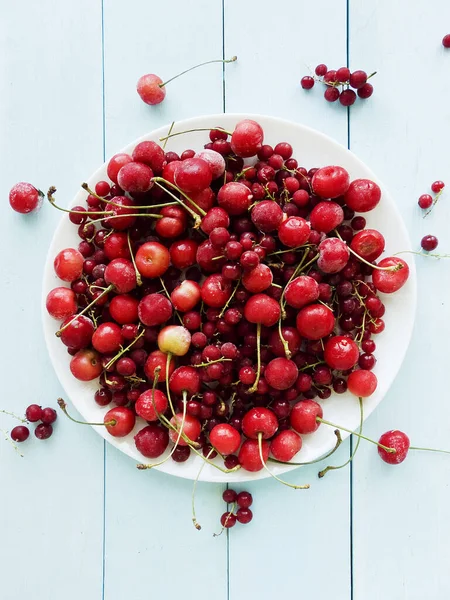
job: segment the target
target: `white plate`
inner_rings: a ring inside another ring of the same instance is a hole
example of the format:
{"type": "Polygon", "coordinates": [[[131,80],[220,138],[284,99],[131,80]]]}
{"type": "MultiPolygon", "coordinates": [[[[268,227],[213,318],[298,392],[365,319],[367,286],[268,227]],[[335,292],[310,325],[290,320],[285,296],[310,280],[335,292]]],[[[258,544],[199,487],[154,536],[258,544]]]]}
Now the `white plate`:
{"type": "MultiPolygon", "coordinates": [[[[232,131],[237,122],[244,118],[253,118],[264,128],[264,143],[274,144],[280,141],[292,143],[295,158],[307,168],[336,164],[347,168],[352,179],[363,177],[378,180],[369,168],[343,146],[319,132],[302,125],[267,116],[236,114],[221,114],[199,117],[176,123],[173,132],[219,126],[232,131]]],[[[44,332],[49,354],[57,375],[69,399],[87,421],[101,421],[109,407],[101,408],[95,403],[93,397],[98,386],[96,382],[84,383],[73,378],[69,369],[70,357],[60,340],[54,336],[59,324],[48,315],[45,306],[46,295],[53,288],[62,284],[53,272],[53,258],[62,248],[78,246],[77,227],[64,215],[54,234],[44,270],[43,283],[43,318],[44,332]]],[[[407,257],[411,277],[399,292],[382,298],[386,305],[386,330],[376,337],[377,349],[377,363],[374,370],[378,379],[378,388],[374,395],[364,401],[365,417],[369,416],[387,392],[399,370],[408,347],[413,326],[416,301],[416,273],[413,259],[407,257]]],[[[411,249],[408,233],[393,199],[380,184],[383,190],[382,199],[377,208],[368,214],[368,226],[379,229],[386,239],[386,255],[411,249]]],[[[359,421],[358,403],[354,396],[347,393],[340,395],[334,394],[323,403],[324,418],[353,430],[357,428],[359,421]]],[[[328,452],[336,444],[333,428],[322,425],[315,434],[303,436],[303,449],[294,459],[299,462],[311,461],[328,452]]],[[[133,437],[145,424],[139,419],[133,432],[123,440],[111,437],[103,427],[95,427],[96,431],[110,443],[139,463],[147,461],[135,448],[133,437]]],[[[245,481],[268,477],[267,472],[250,473],[243,470],[227,475],[206,464],[199,479],[212,482],[245,481]]],[[[178,464],[170,459],[159,469],[176,476],[194,479],[203,463],[202,458],[193,455],[186,463],[178,464]]],[[[207,132],[195,132],[171,138],[165,148],[180,153],[186,148],[201,149],[208,139],[207,132]]],[[[146,135],[122,150],[130,154],[136,144],[144,140],[157,140],[168,133],[169,126],[165,126],[146,135]]],[[[98,180],[108,180],[105,163],[87,182],[93,187],[98,180]]],[[[87,194],[80,189],[70,206],[83,204],[87,194]]],[[[272,470],[278,474],[293,468],[272,464],[272,470]]],[[[349,435],[342,431],[343,439],[349,435]]]]}

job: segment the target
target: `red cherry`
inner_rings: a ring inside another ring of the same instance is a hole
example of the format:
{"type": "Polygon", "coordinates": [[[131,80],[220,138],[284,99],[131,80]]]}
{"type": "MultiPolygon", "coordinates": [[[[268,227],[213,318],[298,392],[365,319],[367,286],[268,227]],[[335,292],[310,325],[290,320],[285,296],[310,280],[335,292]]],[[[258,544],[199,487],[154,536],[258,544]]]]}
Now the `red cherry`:
{"type": "Polygon", "coordinates": [[[136,288],[136,274],[132,262],[126,259],[118,258],[111,261],[107,266],[104,273],[104,278],[106,283],[114,286],[116,292],[121,294],[130,292],[132,290],[136,288]]]}
{"type": "Polygon", "coordinates": [[[349,376],[347,382],[348,390],[356,396],[365,398],[373,394],[377,387],[377,379],[375,375],[372,371],[360,369],[352,372],[349,376]]]}
{"type": "Polygon", "coordinates": [[[379,267],[393,267],[398,266],[402,267],[397,270],[388,271],[374,270],[372,277],[373,283],[377,290],[384,293],[393,293],[399,290],[406,282],[409,276],[409,267],[405,261],[397,257],[388,257],[381,260],[378,264],[379,267]]]}
{"type": "Polygon", "coordinates": [[[97,351],[103,354],[113,354],[119,350],[122,344],[123,340],[120,326],[112,322],[102,322],[94,332],[92,338],[92,345],[97,351]]]}
{"type": "Polygon", "coordinates": [[[164,414],[168,407],[168,399],[164,393],[157,389],[153,390],[151,389],[145,391],[140,395],[135,404],[135,410],[137,415],[138,415],[147,421],[158,421],[158,414],[164,414]]]}
{"type": "Polygon", "coordinates": [[[153,186],[153,171],[148,165],[137,162],[132,162],[123,166],[118,173],[117,179],[118,181],[118,185],[125,191],[131,193],[141,193],[146,192],[153,186]]]}
{"type": "Polygon", "coordinates": [[[341,370],[346,370],[350,369],[358,362],[359,354],[359,350],[357,344],[349,338],[344,336],[334,336],[325,343],[324,356],[325,361],[332,369],[341,370]]]}
{"type": "Polygon", "coordinates": [[[168,298],[158,293],[153,294],[149,294],[143,297],[139,303],[138,308],[138,313],[140,321],[145,325],[151,327],[165,323],[171,318],[173,310],[172,309],[172,305],[168,298]]]}
{"type": "Polygon", "coordinates": [[[286,390],[293,386],[298,376],[298,368],[294,362],[283,357],[279,357],[270,361],[267,365],[264,372],[264,378],[271,387],[278,390],[286,390]]]}
{"type": "Polygon", "coordinates": [[[184,312],[192,310],[200,301],[202,297],[202,292],[199,284],[194,281],[186,279],[172,291],[170,298],[175,309],[184,312]]]}
{"type": "Polygon", "coordinates": [[[111,409],[104,415],[104,421],[107,432],[114,437],[125,437],[131,432],[135,424],[135,413],[130,409],[123,406],[119,406],[111,409]]]}
{"type": "Polygon", "coordinates": [[[385,246],[385,241],[383,235],[376,230],[370,229],[364,229],[355,234],[349,246],[360,256],[369,262],[373,262],[383,253],[385,246]]]}
{"type": "Polygon", "coordinates": [[[335,324],[335,318],[331,309],[321,304],[312,304],[301,309],[297,315],[296,326],[301,336],[311,340],[318,340],[329,335],[333,331],[335,324]]]}
{"type": "Polygon", "coordinates": [[[195,264],[198,245],[194,240],[189,239],[177,240],[171,245],[169,250],[170,256],[170,260],[173,266],[181,270],[189,267],[195,264]]]}
{"type": "Polygon", "coordinates": [[[54,268],[57,276],[64,281],[71,282],[81,277],[83,270],[83,266],[84,258],[80,252],[72,247],[59,252],[54,260],[54,268]]]}
{"type": "Polygon", "coordinates": [[[242,277],[242,283],[245,288],[252,293],[258,293],[263,291],[270,287],[273,280],[273,276],[272,272],[268,266],[264,264],[258,264],[255,268],[249,271],[245,271],[242,277]]]}
{"type": "Polygon", "coordinates": [[[143,277],[154,278],[159,277],[167,271],[170,261],[170,255],[168,249],[158,242],[146,242],[140,246],[136,253],[135,260],[137,268],[143,277]]]}
{"type": "Polygon", "coordinates": [[[350,182],[349,174],[343,167],[337,166],[328,166],[318,169],[313,175],[311,183],[314,193],[321,198],[336,198],[346,193],[349,188],[350,182]]]}
{"type": "Polygon", "coordinates": [[[327,233],[338,227],[344,221],[344,212],[341,206],[333,202],[319,202],[312,210],[309,217],[312,228],[317,231],[327,233]]]}
{"type": "Polygon", "coordinates": [[[247,212],[252,196],[252,195],[248,187],[241,183],[237,182],[229,182],[222,186],[218,192],[217,199],[219,206],[226,211],[229,215],[234,216],[240,215],[247,212]]]}
{"type": "Polygon", "coordinates": [[[60,338],[63,343],[70,348],[78,350],[86,347],[90,345],[94,331],[94,325],[93,321],[84,315],[79,315],[74,320],[72,316],[67,318],[61,325],[61,333],[60,338]]]}
{"type": "Polygon", "coordinates": [[[28,421],[33,423],[41,420],[43,414],[43,410],[42,407],[36,404],[32,404],[27,407],[25,414],[25,416],[28,421]]]}
{"type": "Polygon", "coordinates": [[[22,182],[14,185],[9,194],[9,202],[11,207],[17,212],[24,214],[38,211],[42,205],[43,197],[42,193],[29,183],[22,182]]]}
{"type": "Polygon", "coordinates": [[[133,159],[130,155],[124,153],[120,153],[113,156],[108,163],[107,172],[108,177],[117,185],[117,177],[120,170],[125,164],[131,163],[133,159]]]}
{"type": "MultiPolygon", "coordinates": [[[[263,467],[263,463],[261,461],[259,450],[259,441],[252,439],[248,439],[243,442],[238,455],[239,463],[243,469],[252,472],[260,471],[263,467]]],[[[261,441],[263,458],[265,462],[269,459],[270,444],[265,439],[261,441]]]]}
{"type": "Polygon", "coordinates": [[[77,309],[76,295],[70,288],[58,287],[49,292],[46,299],[46,308],[49,314],[55,319],[62,320],[76,313],[77,309]]]}
{"type": "Polygon", "coordinates": [[[246,319],[252,323],[259,323],[267,327],[271,327],[279,320],[281,313],[279,303],[265,294],[254,294],[246,303],[244,309],[244,315],[246,319]]]}
{"type": "Polygon", "coordinates": [[[270,446],[270,451],[274,458],[283,462],[288,462],[299,452],[302,446],[302,438],[294,431],[289,429],[280,432],[272,439],[270,446]]]}
{"type": "Polygon", "coordinates": [[[264,439],[272,437],[278,429],[278,420],[274,413],[267,408],[261,407],[256,407],[249,410],[245,415],[242,421],[242,428],[243,432],[248,438],[257,439],[260,433],[264,439]]]}
{"type": "Polygon", "coordinates": [[[319,255],[317,263],[318,267],[324,272],[329,274],[336,273],[342,270],[346,265],[350,256],[350,251],[345,243],[337,238],[326,238],[318,245],[319,255]]]}
{"type": "Polygon", "coordinates": [[[316,280],[311,277],[306,275],[302,275],[292,280],[285,288],[285,299],[287,304],[298,309],[313,302],[319,298],[319,285],[316,280]]]}
{"type": "Polygon", "coordinates": [[[167,429],[166,429],[154,424],[146,426],[137,433],[134,439],[137,450],[144,456],[148,458],[158,458],[166,449],[169,442],[169,437],[167,429]]]}
{"type": "Polygon", "coordinates": [[[120,294],[113,297],[110,302],[108,307],[112,318],[118,323],[122,325],[136,322],[138,319],[138,311],[139,301],[135,298],[127,294],[120,294]]]}
{"type": "Polygon", "coordinates": [[[317,421],[317,417],[322,418],[323,416],[323,412],[321,406],[316,402],[312,400],[302,400],[294,405],[291,411],[290,420],[291,425],[294,430],[301,434],[307,434],[312,433],[317,430],[321,421],[317,421]]]}
{"type": "MultiPolygon", "coordinates": [[[[186,435],[192,442],[196,441],[201,432],[201,424],[199,420],[186,413],[185,417],[184,424],[182,428],[182,433],[186,435]]],[[[171,424],[178,428],[181,427],[183,417],[183,413],[178,413],[169,420],[171,424]]],[[[169,436],[172,442],[176,442],[178,438],[178,431],[169,430],[169,436]]],[[[187,446],[188,442],[181,437],[177,445],[183,446],[187,446]]]]}
{"type": "Polygon", "coordinates": [[[210,433],[209,437],[211,445],[219,452],[223,455],[227,455],[234,454],[238,449],[241,443],[241,436],[235,428],[226,423],[221,423],[215,426],[214,426],[210,433]]]}
{"type": "Polygon", "coordinates": [[[351,182],[349,187],[345,194],[344,199],[347,206],[357,212],[367,212],[374,209],[378,204],[381,198],[381,189],[376,183],[368,179],[358,179],[351,182]]]}
{"type": "Polygon", "coordinates": [[[20,425],[13,428],[10,433],[11,439],[15,442],[21,443],[27,440],[28,438],[30,433],[28,427],[21,425],[20,425]]]}
{"type": "Polygon", "coordinates": [[[133,160],[139,163],[142,163],[149,166],[155,175],[160,175],[166,163],[164,150],[156,142],[150,141],[144,141],[136,145],[133,151],[132,156],[133,160]]]}
{"type": "Polygon", "coordinates": [[[260,231],[267,233],[277,230],[283,218],[283,212],[280,206],[272,200],[265,200],[260,202],[254,206],[251,212],[251,220],[260,231]]]}
{"type": "Polygon", "coordinates": [[[311,228],[310,224],[306,220],[301,217],[292,216],[280,224],[278,231],[278,235],[281,242],[286,246],[294,248],[305,244],[308,240],[310,234],[311,228]]]}
{"type": "Polygon", "coordinates": [[[189,366],[181,366],[174,370],[173,374],[170,377],[169,386],[171,391],[176,394],[181,395],[185,392],[191,396],[199,393],[201,384],[201,379],[198,369],[189,366]]]}
{"type": "Polygon", "coordinates": [[[174,179],[177,186],[185,192],[200,192],[209,186],[212,180],[212,173],[209,165],[206,161],[199,158],[190,158],[180,162],[176,169],[174,179]]]}
{"type": "Polygon", "coordinates": [[[260,125],[256,122],[250,119],[246,119],[241,121],[237,124],[231,137],[231,148],[236,155],[243,158],[255,156],[262,145],[264,134],[260,125]]]}
{"type": "Polygon", "coordinates": [[[163,83],[162,79],[158,76],[154,74],[147,74],[140,77],[137,83],[137,91],[143,102],[149,105],[156,105],[162,102],[166,95],[166,88],[161,86],[163,83]]]}
{"type": "Polygon", "coordinates": [[[144,366],[144,371],[147,378],[152,382],[155,378],[156,372],[159,367],[159,380],[165,380],[167,368],[168,368],[168,373],[169,377],[173,372],[175,368],[175,364],[172,360],[167,367],[167,354],[159,350],[155,350],[149,354],[144,366]]]}
{"type": "Polygon", "coordinates": [[[72,358],[70,364],[70,369],[74,377],[82,381],[90,381],[99,377],[102,371],[102,364],[100,359],[100,355],[96,352],[91,350],[84,349],[78,351],[72,358]]]}
{"type": "Polygon", "coordinates": [[[384,462],[391,464],[399,464],[404,461],[407,456],[410,446],[410,441],[408,436],[404,433],[398,430],[392,430],[383,434],[379,439],[379,443],[389,448],[394,448],[396,452],[389,452],[378,446],[378,453],[384,462]]]}

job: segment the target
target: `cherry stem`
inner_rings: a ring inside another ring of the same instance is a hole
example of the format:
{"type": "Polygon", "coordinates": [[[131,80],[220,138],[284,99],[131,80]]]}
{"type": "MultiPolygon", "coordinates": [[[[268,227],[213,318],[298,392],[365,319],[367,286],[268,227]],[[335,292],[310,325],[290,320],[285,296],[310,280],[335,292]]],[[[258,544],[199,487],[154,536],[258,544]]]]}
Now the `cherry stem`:
{"type": "Polygon", "coordinates": [[[58,337],[60,337],[63,331],[68,327],[80,316],[87,312],[90,308],[96,304],[98,300],[108,293],[114,289],[114,286],[111,284],[100,294],[80,312],[75,315],[69,322],[58,330],[55,334],[58,337]]]}
{"type": "Polygon", "coordinates": [[[128,247],[130,252],[131,258],[135,272],[136,279],[137,285],[138,287],[142,285],[142,278],[140,273],[137,268],[134,255],[132,249],[130,235],[130,230],[128,230],[127,233],[127,239],[128,247]]]}
{"type": "Polygon", "coordinates": [[[324,455],[314,460],[305,462],[296,462],[296,463],[288,461],[288,462],[275,459],[271,457],[269,459],[270,461],[278,464],[282,464],[296,466],[304,466],[317,463],[322,461],[331,456],[338,449],[342,442],[342,438],[338,429],[334,431],[337,439],[334,448],[324,455]]]}
{"type": "Polygon", "coordinates": [[[217,59],[204,62],[191,67],[169,79],[163,83],[159,84],[160,89],[177,78],[193,70],[206,65],[216,63],[220,63],[225,64],[237,61],[237,56],[234,56],[230,59],[217,59]]]}
{"type": "Polygon", "coordinates": [[[85,216],[96,215],[94,216],[101,215],[111,215],[115,214],[111,211],[78,211],[64,208],[57,205],[53,196],[57,190],[55,186],[51,186],[47,193],[47,198],[52,206],[58,210],[71,214],[79,214],[85,216]]]}
{"type": "Polygon", "coordinates": [[[213,364],[217,363],[228,362],[232,362],[233,359],[220,357],[222,358],[209,361],[209,362],[202,363],[194,365],[191,365],[192,367],[197,368],[203,367],[207,367],[213,364]]]}
{"type": "Polygon", "coordinates": [[[11,444],[14,449],[19,455],[19,456],[23,458],[24,456],[20,451],[18,447],[12,438],[9,436],[7,431],[3,429],[0,429],[0,430],[3,434],[6,441],[11,444]]]}
{"type": "Polygon", "coordinates": [[[23,423],[27,423],[28,422],[27,419],[24,419],[9,411],[2,409],[0,409],[0,413],[10,416],[18,420],[23,423]]]}
{"type": "Polygon", "coordinates": [[[356,432],[323,419],[317,416],[316,419],[317,422],[334,427],[336,427],[343,431],[345,431],[367,441],[376,445],[384,450],[389,453],[396,453],[396,449],[388,447],[365,436],[356,432]]]}
{"type": "MultiPolygon", "coordinates": [[[[284,296],[286,289],[289,284],[295,278],[302,268],[304,262],[305,262],[308,252],[309,251],[305,251],[303,256],[285,286],[282,293],[280,300],[281,312],[281,316],[283,319],[286,317],[284,296]]],[[[319,255],[318,255],[313,259],[316,260],[319,255]]],[[[309,265],[305,265],[305,269],[306,267],[309,265]]]]}
{"type": "Polygon", "coordinates": [[[260,340],[261,332],[261,323],[257,323],[257,369],[256,378],[254,383],[250,389],[249,387],[248,393],[252,393],[256,392],[260,378],[261,364],[260,340]]]}
{"type": "Polygon", "coordinates": [[[436,194],[430,209],[423,215],[423,219],[424,218],[431,213],[431,212],[438,201],[444,190],[444,188],[443,188],[436,194]]]}
{"type": "Polygon", "coordinates": [[[448,454],[450,454],[450,451],[446,450],[436,449],[432,448],[420,447],[410,446],[409,449],[410,450],[426,451],[433,452],[448,454]]]}
{"type": "MultiPolygon", "coordinates": [[[[380,267],[366,260],[354,251],[347,243],[346,245],[350,253],[351,253],[362,262],[367,265],[377,270],[384,271],[389,271],[394,272],[402,269],[404,267],[400,262],[399,264],[387,267],[380,267]]],[[[342,238],[337,230],[335,230],[337,237],[343,242],[342,238]]]]}
{"type": "Polygon", "coordinates": [[[114,418],[109,421],[105,422],[91,422],[81,421],[74,418],[67,412],[67,405],[65,401],[60,397],[57,401],[58,404],[63,413],[73,422],[78,424],[94,426],[114,426],[118,423],[114,418]]]}
{"type": "Polygon", "coordinates": [[[138,470],[148,470],[158,466],[160,466],[166,462],[171,458],[175,451],[178,446],[180,440],[182,436],[184,424],[185,422],[187,402],[186,401],[186,396],[183,399],[183,410],[181,424],[179,427],[174,427],[175,431],[177,431],[178,435],[173,447],[167,457],[161,461],[156,463],[142,464],[137,465],[138,470]]]}
{"type": "Polygon", "coordinates": [[[105,371],[111,367],[114,363],[116,361],[134,345],[145,333],[145,329],[138,334],[135,339],[131,341],[129,345],[123,348],[108,362],[104,368],[105,371]]]}
{"type": "Polygon", "coordinates": [[[241,281],[241,279],[239,279],[236,284],[229,298],[219,314],[219,319],[222,318],[223,315],[230,303],[236,293],[241,281]]]}
{"type": "MultiPolygon", "coordinates": [[[[201,474],[206,463],[204,461],[200,468],[194,481],[192,493],[192,520],[194,525],[197,530],[201,530],[201,526],[197,520],[196,516],[195,507],[195,495],[198,481],[201,474]]],[[[211,448],[206,457],[206,459],[209,459],[211,455],[214,451],[214,448],[211,448]]]]}
{"type": "Polygon", "coordinates": [[[268,468],[263,456],[262,446],[263,434],[258,432],[258,446],[260,459],[262,463],[265,470],[275,479],[284,485],[294,489],[309,489],[311,485],[307,484],[301,486],[289,483],[283,480],[277,476],[268,468]]]}
{"type": "MultiPolygon", "coordinates": [[[[161,276],[159,279],[165,293],[165,294],[169,300],[170,302],[171,300],[171,298],[169,293],[161,276]]],[[[176,309],[175,308],[175,313],[180,322],[181,325],[183,325],[183,321],[180,315],[176,309]]]]}
{"type": "Polygon", "coordinates": [[[189,197],[176,186],[163,178],[157,177],[159,178],[153,178],[154,183],[160,188],[164,190],[167,194],[174,198],[183,208],[189,212],[194,220],[196,229],[200,226],[201,220],[200,216],[192,209],[185,204],[181,199],[176,197],[175,195],[162,185],[159,181],[166,183],[174,189],[175,189],[193,205],[197,208],[202,216],[205,216],[205,211],[197,206],[189,197]]]}
{"type": "Polygon", "coordinates": [[[284,337],[282,333],[282,326],[281,328],[282,323],[282,319],[281,316],[278,322],[278,326],[279,336],[284,348],[285,355],[288,360],[291,358],[291,354],[288,343],[284,337]]]}
{"type": "MultiPolygon", "coordinates": [[[[175,121],[173,121],[170,126],[168,131],[168,135],[169,137],[172,132],[173,128],[175,124],[175,121]]],[[[168,138],[166,138],[162,146],[162,148],[164,151],[167,144],[168,138]]]]}
{"type": "Polygon", "coordinates": [[[220,127],[211,127],[207,128],[198,128],[194,129],[186,130],[179,132],[171,133],[171,134],[164,137],[159,138],[159,141],[165,141],[165,140],[176,136],[181,135],[188,133],[204,131],[210,131],[215,130],[222,131],[227,134],[231,136],[233,132],[230,132],[220,127]]]}
{"type": "Polygon", "coordinates": [[[170,353],[167,353],[166,366],[166,371],[165,376],[166,386],[167,396],[172,414],[175,416],[175,413],[171,397],[169,382],[169,376],[170,364],[172,357],[172,353],[168,352],[170,353]]]}
{"type": "MultiPolygon", "coordinates": [[[[353,459],[357,452],[360,444],[361,439],[362,438],[358,437],[355,447],[351,455],[346,462],[338,466],[332,466],[330,465],[318,473],[318,477],[320,478],[324,477],[327,472],[331,470],[337,470],[343,468],[349,464],[353,459]]],[[[363,422],[364,418],[363,413],[363,401],[361,396],[358,399],[359,402],[360,414],[359,435],[361,435],[363,426],[363,422]]]]}
{"type": "MultiPolygon", "coordinates": [[[[89,187],[87,183],[82,183],[81,187],[91,195],[95,197],[99,200],[106,203],[119,208],[124,208],[124,205],[116,203],[113,200],[101,197],[92,190],[89,187]]],[[[136,205],[129,208],[138,209],[150,209],[176,205],[179,202],[171,202],[169,203],[156,204],[146,205],[136,205]]],[[[86,214],[85,212],[81,214],[86,214]]]]}
{"type": "Polygon", "coordinates": [[[443,258],[450,258],[450,254],[440,254],[424,252],[408,251],[400,251],[393,256],[395,256],[399,254],[407,253],[411,253],[420,256],[436,258],[438,259],[443,258]]]}

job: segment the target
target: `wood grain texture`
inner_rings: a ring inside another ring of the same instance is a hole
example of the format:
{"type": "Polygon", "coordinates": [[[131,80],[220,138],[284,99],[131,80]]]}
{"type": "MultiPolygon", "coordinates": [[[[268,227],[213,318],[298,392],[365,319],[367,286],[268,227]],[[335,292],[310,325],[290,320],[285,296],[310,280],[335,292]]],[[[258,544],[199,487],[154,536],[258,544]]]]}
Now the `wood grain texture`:
{"type": "MultiPolygon", "coordinates": [[[[192,482],[151,471],[142,472],[137,470],[133,461],[108,446],[107,455],[105,521],[106,526],[105,599],[122,600],[133,589],[133,600],[145,600],[156,591],[171,599],[195,589],[195,597],[199,600],[210,598],[212,593],[219,600],[227,599],[227,536],[213,538],[213,532],[220,530],[219,518],[224,506],[221,499],[222,485],[198,485],[196,506],[198,519],[203,527],[199,533],[191,522],[191,498],[192,482]]],[[[155,11],[146,0],[136,0],[124,12],[123,3],[116,0],[107,0],[104,7],[105,49],[106,155],[110,156],[126,143],[166,123],[201,114],[222,112],[222,66],[217,63],[192,72],[168,85],[166,100],[159,106],[145,106],[134,89],[138,78],[145,73],[155,73],[166,79],[197,63],[222,57],[222,14],[220,2],[197,0],[187,3],[176,2],[176,11],[172,3],[160,3],[155,11]]]]}
{"type": "MultiPolygon", "coordinates": [[[[315,465],[289,474],[286,479],[297,484],[310,482],[311,490],[292,490],[271,479],[240,487],[255,493],[254,522],[244,527],[236,527],[230,531],[230,598],[234,600],[246,598],[268,598],[276,577],[277,592],[283,596],[294,593],[309,594],[313,597],[346,600],[350,598],[350,490],[349,471],[345,469],[328,474],[323,480],[316,479],[319,468],[315,465]]],[[[317,128],[347,146],[347,112],[341,105],[330,105],[322,98],[323,88],[317,86],[309,92],[301,90],[299,79],[318,63],[323,62],[339,66],[346,64],[346,2],[341,0],[331,3],[326,1],[310,2],[285,1],[278,11],[266,5],[255,10],[255,5],[234,0],[225,0],[225,51],[239,56],[238,68],[227,71],[226,88],[226,112],[246,111],[283,117],[317,128]],[[317,26],[320,22],[319,38],[317,26]]],[[[342,464],[348,456],[348,443],[333,458],[333,464],[342,464]]],[[[308,156],[297,157],[308,169],[316,165],[308,164],[308,156]]],[[[268,140],[273,143],[284,140],[268,140]]]]}
{"type": "MultiPolygon", "coordinates": [[[[60,213],[46,205],[38,215],[21,216],[9,209],[8,191],[16,181],[30,181],[44,190],[52,184],[57,186],[61,204],[66,205],[76,192],[83,177],[102,161],[101,15],[100,4],[85,0],[74,3],[59,3],[49,0],[38,2],[3,3],[0,25],[0,143],[2,218],[1,254],[2,336],[1,367],[2,389],[1,407],[20,413],[32,402],[56,407],[56,398],[63,394],[47,355],[41,325],[41,290],[42,270],[49,243],[60,213]]],[[[89,427],[77,427],[59,415],[53,438],[41,442],[33,436],[20,447],[26,457],[20,458],[8,443],[0,438],[0,471],[2,486],[0,501],[0,597],[4,600],[27,598],[54,600],[99,599],[102,588],[103,442],[89,427]]],[[[15,425],[11,419],[0,414],[0,427],[9,429],[15,425]]]]}
{"type": "MultiPolygon", "coordinates": [[[[448,225],[450,215],[448,191],[432,212],[425,220],[416,203],[421,193],[429,193],[431,183],[439,178],[449,183],[450,171],[446,141],[450,132],[450,106],[448,100],[448,75],[450,71],[450,53],[442,48],[441,41],[450,28],[450,5],[440,2],[430,4],[421,0],[410,11],[406,2],[392,4],[384,0],[377,1],[370,9],[361,3],[350,0],[350,67],[379,71],[374,79],[375,93],[368,103],[356,105],[351,110],[351,149],[374,169],[396,199],[413,241],[419,251],[422,235],[434,233],[440,240],[439,252],[450,253],[448,225]]],[[[361,447],[354,465],[353,528],[354,542],[354,599],[375,600],[388,597],[403,600],[441,600],[450,596],[450,574],[447,567],[450,548],[450,525],[448,520],[450,464],[449,456],[412,452],[402,465],[394,467],[381,463],[373,447],[369,444],[361,447]]],[[[446,383],[448,365],[450,261],[415,257],[418,273],[418,305],[415,329],[406,359],[397,379],[383,402],[367,423],[366,434],[376,438],[387,429],[398,428],[407,432],[413,445],[450,449],[449,427],[450,413],[446,383]]],[[[386,315],[387,326],[396,315],[386,315]]]]}

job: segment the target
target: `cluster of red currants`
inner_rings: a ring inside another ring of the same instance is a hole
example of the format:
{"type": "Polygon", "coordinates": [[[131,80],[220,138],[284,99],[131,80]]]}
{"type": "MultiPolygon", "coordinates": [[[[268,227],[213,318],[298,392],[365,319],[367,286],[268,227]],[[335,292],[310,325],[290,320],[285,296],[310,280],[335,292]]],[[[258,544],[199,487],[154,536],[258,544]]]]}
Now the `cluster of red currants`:
{"type": "Polygon", "coordinates": [[[238,493],[232,489],[228,489],[223,492],[222,496],[225,503],[233,505],[232,509],[226,512],[221,516],[220,521],[223,528],[231,528],[238,522],[242,524],[248,524],[253,518],[253,513],[250,508],[253,502],[253,497],[249,492],[243,491],[238,493]],[[233,511],[237,508],[236,512],[233,511]]]}
{"type": "MultiPolygon", "coordinates": [[[[335,393],[350,391],[361,398],[371,395],[377,386],[373,336],[383,331],[385,307],[377,292],[392,293],[401,288],[408,278],[408,263],[395,256],[377,262],[385,247],[382,233],[366,227],[365,217],[354,214],[373,210],[382,197],[377,183],[366,179],[351,180],[347,171],[339,165],[308,169],[299,165],[288,142],[266,145],[260,124],[244,119],[230,133],[218,128],[209,130],[210,140],[202,151],[186,150],[179,156],[150,141],[138,144],[131,155],[114,155],[107,168],[111,183],[100,181],[87,193],[87,208],[74,206],[69,215],[81,238],[80,247],[64,249],[54,259],[55,274],[71,286],[52,289],[47,298],[47,311],[62,322],[57,334],[68,349],[72,374],[83,382],[101,377],[95,400],[100,406],[116,405],[105,414],[103,423],[111,435],[121,438],[133,432],[137,449],[147,458],[161,457],[172,441],[170,453],[158,463],[139,466],[149,469],[170,458],[182,463],[194,452],[224,472],[241,468],[254,472],[267,467],[268,458],[288,463],[302,447],[302,434],[306,432],[302,411],[335,393]]],[[[48,195],[54,204],[53,188],[48,195]]],[[[313,423],[320,424],[318,412],[313,423]]]]}
{"type": "MultiPolygon", "coordinates": [[[[34,432],[36,437],[41,440],[47,439],[52,436],[53,430],[52,424],[56,421],[57,416],[56,411],[50,407],[43,408],[35,403],[27,407],[25,414],[25,420],[29,423],[39,423],[35,428],[34,432]]],[[[15,442],[23,442],[28,439],[30,432],[28,427],[24,425],[18,425],[12,429],[10,433],[11,439],[15,442]]]]}
{"type": "Polygon", "coordinates": [[[373,93],[373,85],[367,81],[376,74],[374,73],[368,76],[365,71],[359,70],[351,72],[348,67],[341,67],[336,70],[329,70],[325,64],[318,64],[315,69],[315,76],[304,76],[301,80],[301,87],[306,90],[311,90],[314,86],[316,81],[323,83],[326,87],[324,94],[324,98],[329,102],[335,102],[338,100],[344,106],[350,106],[355,103],[357,96],[362,99],[368,99],[373,93]]]}

